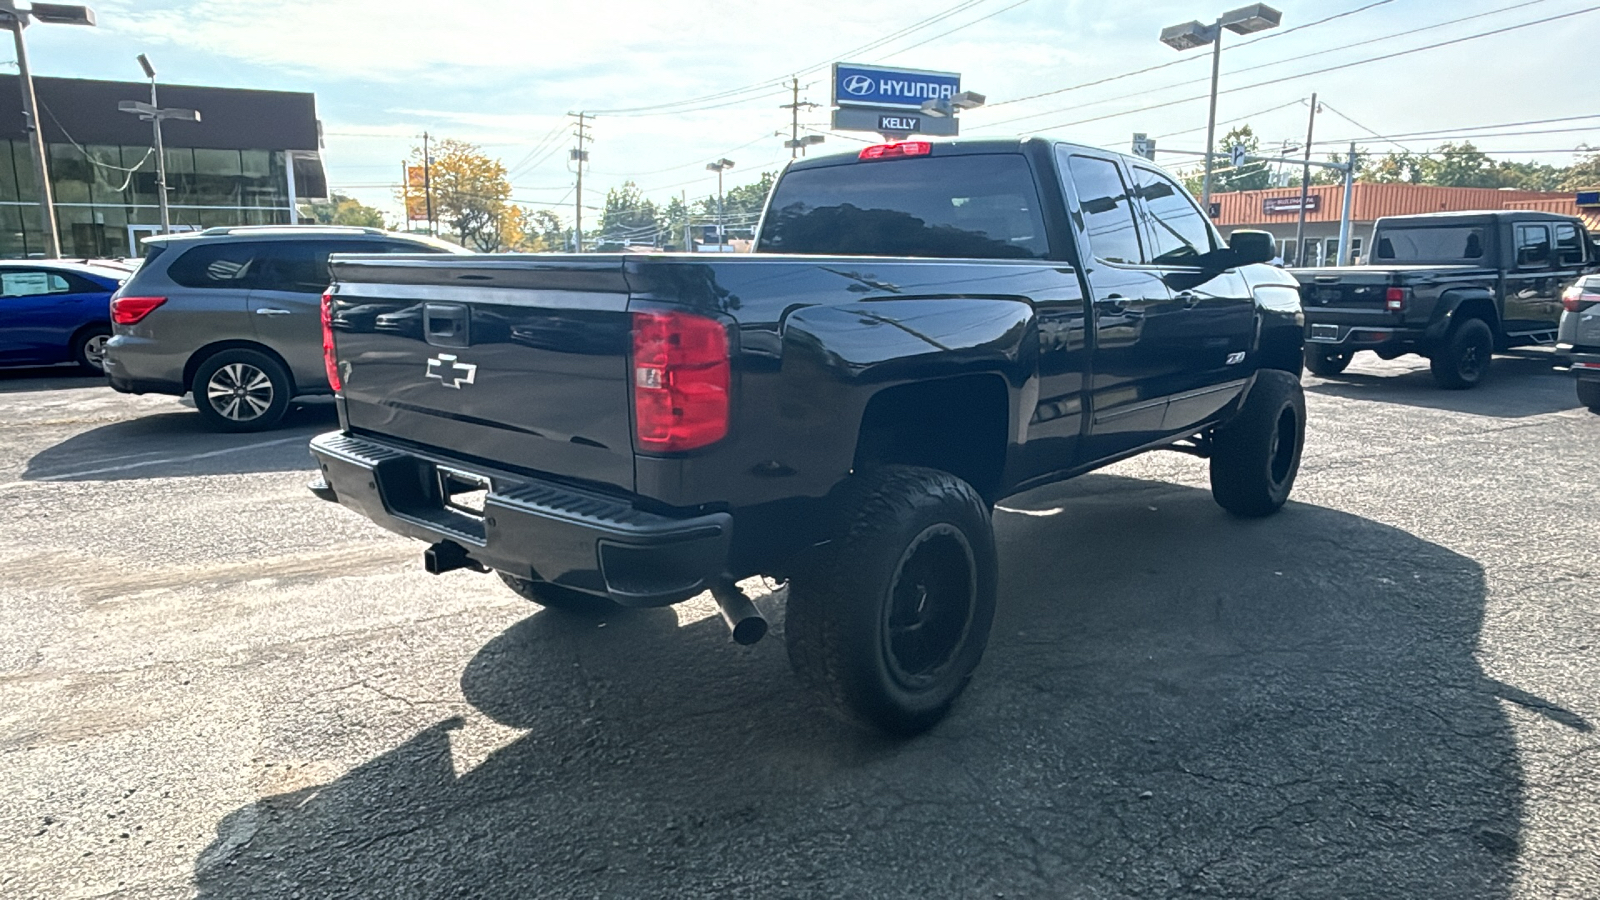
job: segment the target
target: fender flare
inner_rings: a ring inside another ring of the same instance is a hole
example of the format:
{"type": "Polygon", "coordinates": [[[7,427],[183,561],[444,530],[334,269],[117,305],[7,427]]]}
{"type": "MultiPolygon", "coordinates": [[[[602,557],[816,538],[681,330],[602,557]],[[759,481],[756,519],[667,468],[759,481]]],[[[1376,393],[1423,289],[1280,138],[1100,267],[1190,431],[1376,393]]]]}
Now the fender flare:
{"type": "Polygon", "coordinates": [[[1470,303],[1475,305],[1480,301],[1487,306],[1488,313],[1487,320],[1492,330],[1499,332],[1499,316],[1491,293],[1482,289],[1465,288],[1445,291],[1436,303],[1432,317],[1424,333],[1424,343],[1435,344],[1442,342],[1453,327],[1458,318],[1456,314],[1463,306],[1470,303]]]}

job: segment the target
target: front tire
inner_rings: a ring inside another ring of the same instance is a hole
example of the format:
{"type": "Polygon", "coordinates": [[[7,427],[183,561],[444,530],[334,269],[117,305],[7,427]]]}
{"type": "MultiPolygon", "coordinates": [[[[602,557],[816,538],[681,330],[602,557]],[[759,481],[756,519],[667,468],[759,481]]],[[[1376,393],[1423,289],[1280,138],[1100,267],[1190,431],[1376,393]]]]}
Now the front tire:
{"type": "Polygon", "coordinates": [[[1214,500],[1231,514],[1248,518],[1264,517],[1277,511],[1287,501],[1300,465],[1305,429],[1305,400],[1300,382],[1288,374],[1277,370],[1261,370],[1235,419],[1217,429],[1213,437],[1209,469],[1214,500]]]}
{"type": "Polygon", "coordinates": [[[829,708],[849,720],[897,735],[913,735],[936,725],[967,685],[985,649],[995,609],[997,566],[990,507],[968,483],[948,473],[926,468],[891,466],[856,475],[843,491],[838,506],[840,517],[830,538],[792,575],[784,631],[790,663],[802,682],[819,694],[829,708]]]}
{"type": "Polygon", "coordinates": [[[111,330],[104,326],[94,326],[79,332],[73,337],[72,351],[74,360],[86,374],[104,375],[105,347],[111,336],[111,330]]]}
{"type": "Polygon", "coordinates": [[[526,579],[503,572],[498,572],[499,577],[511,590],[524,598],[549,609],[581,616],[601,616],[623,609],[620,605],[609,599],[546,582],[526,579]]]}
{"type": "Polygon", "coordinates": [[[1580,380],[1575,383],[1579,402],[1593,412],[1600,413],[1600,381],[1580,380]]]}
{"type": "Polygon", "coordinates": [[[1441,388],[1456,390],[1467,389],[1477,386],[1488,374],[1494,347],[1494,335],[1488,324],[1481,319],[1474,318],[1459,322],[1447,337],[1444,347],[1430,359],[1432,375],[1441,388]]]}
{"type": "Polygon", "coordinates": [[[236,348],[222,350],[207,358],[197,369],[192,384],[193,397],[198,410],[208,425],[217,430],[232,432],[253,432],[272,428],[282,419],[288,407],[292,388],[288,374],[277,361],[258,351],[236,348]]]}
{"type": "Polygon", "coordinates": [[[1304,363],[1307,370],[1320,377],[1329,378],[1341,374],[1348,366],[1352,360],[1353,352],[1333,352],[1313,346],[1307,346],[1304,351],[1304,363]]]}

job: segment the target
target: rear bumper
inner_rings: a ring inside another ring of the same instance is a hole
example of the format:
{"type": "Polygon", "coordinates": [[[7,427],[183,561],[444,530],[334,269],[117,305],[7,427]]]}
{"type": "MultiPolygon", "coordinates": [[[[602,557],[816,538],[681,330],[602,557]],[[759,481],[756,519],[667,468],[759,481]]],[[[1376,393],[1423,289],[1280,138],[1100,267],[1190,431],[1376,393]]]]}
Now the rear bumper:
{"type": "Polygon", "coordinates": [[[1419,327],[1366,325],[1362,324],[1316,322],[1307,321],[1305,343],[1308,348],[1322,348],[1333,351],[1342,352],[1383,347],[1419,347],[1428,342],[1427,328],[1419,327]]]}
{"type": "Polygon", "coordinates": [[[321,468],[323,483],[311,486],[317,496],[340,503],[394,532],[431,543],[447,542],[460,548],[471,562],[486,567],[599,595],[628,606],[661,606],[687,599],[705,589],[727,571],[733,519],[724,512],[677,517],[637,510],[625,500],[548,481],[410,451],[366,438],[331,432],[312,439],[311,451],[321,468]],[[481,517],[445,505],[438,467],[483,479],[489,485],[481,517]]]}
{"type": "Polygon", "coordinates": [[[1564,361],[1568,372],[1580,380],[1589,381],[1600,381],[1600,352],[1588,351],[1586,347],[1585,350],[1572,352],[1566,356],[1564,361]]]}
{"type": "Polygon", "coordinates": [[[123,393],[157,393],[181,396],[189,390],[182,377],[186,357],[181,354],[164,352],[153,341],[124,334],[114,334],[107,343],[104,359],[104,371],[112,388],[123,393]]]}

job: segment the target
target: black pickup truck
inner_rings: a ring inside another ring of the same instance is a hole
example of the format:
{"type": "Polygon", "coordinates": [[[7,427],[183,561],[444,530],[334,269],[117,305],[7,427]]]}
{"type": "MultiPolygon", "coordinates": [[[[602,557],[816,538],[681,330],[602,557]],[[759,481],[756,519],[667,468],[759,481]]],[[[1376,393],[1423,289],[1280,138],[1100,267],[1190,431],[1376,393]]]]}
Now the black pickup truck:
{"type": "Polygon", "coordinates": [[[1305,365],[1313,374],[1329,378],[1342,373],[1359,350],[1371,350],[1387,360],[1412,352],[1428,358],[1435,381],[1446,389],[1475,387],[1487,374],[1493,353],[1520,346],[1554,344],[1562,306],[1562,291],[1595,263],[1595,255],[1580,219],[1532,210],[1442,213],[1382,218],[1375,222],[1369,266],[1291,269],[1300,284],[1307,325],[1305,365]]]}
{"type": "Polygon", "coordinates": [[[996,600],[997,563],[990,517],[997,499],[1159,447],[1208,458],[1215,500],[1237,516],[1266,516],[1284,504],[1299,466],[1304,427],[1301,309],[1294,279],[1263,262],[1273,255],[1270,235],[1236,233],[1227,247],[1180,185],[1150,163],[1102,151],[1037,139],[954,143],[900,142],[791,164],[773,188],[752,255],[336,256],[325,308],[325,352],[342,428],[311,443],[321,476],[311,488],[394,531],[429,542],[425,568],[495,570],[514,591],[553,610],[582,611],[673,604],[710,589],[738,642],[759,640],[767,625],[734,581],[758,574],[789,580],[785,634],[791,665],[838,712],[895,733],[913,733],[936,723],[968,681],[985,647],[996,600]]]}

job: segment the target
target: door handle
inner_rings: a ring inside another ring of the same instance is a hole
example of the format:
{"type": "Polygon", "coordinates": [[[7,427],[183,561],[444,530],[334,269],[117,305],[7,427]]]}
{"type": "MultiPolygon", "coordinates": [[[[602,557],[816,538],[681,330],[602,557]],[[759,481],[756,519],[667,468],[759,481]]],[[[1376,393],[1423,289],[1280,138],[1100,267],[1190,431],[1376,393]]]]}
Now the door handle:
{"type": "Polygon", "coordinates": [[[264,307],[255,310],[256,315],[269,316],[293,315],[292,311],[287,309],[264,307]]]}
{"type": "Polygon", "coordinates": [[[1182,301],[1185,309],[1192,309],[1200,303],[1201,298],[1196,292],[1186,291],[1176,295],[1176,299],[1182,301]]]}
{"type": "Polygon", "coordinates": [[[1110,294],[1096,301],[1096,306],[1102,306],[1109,307],[1119,312],[1126,310],[1129,304],[1129,299],[1119,294],[1110,294]]]}

